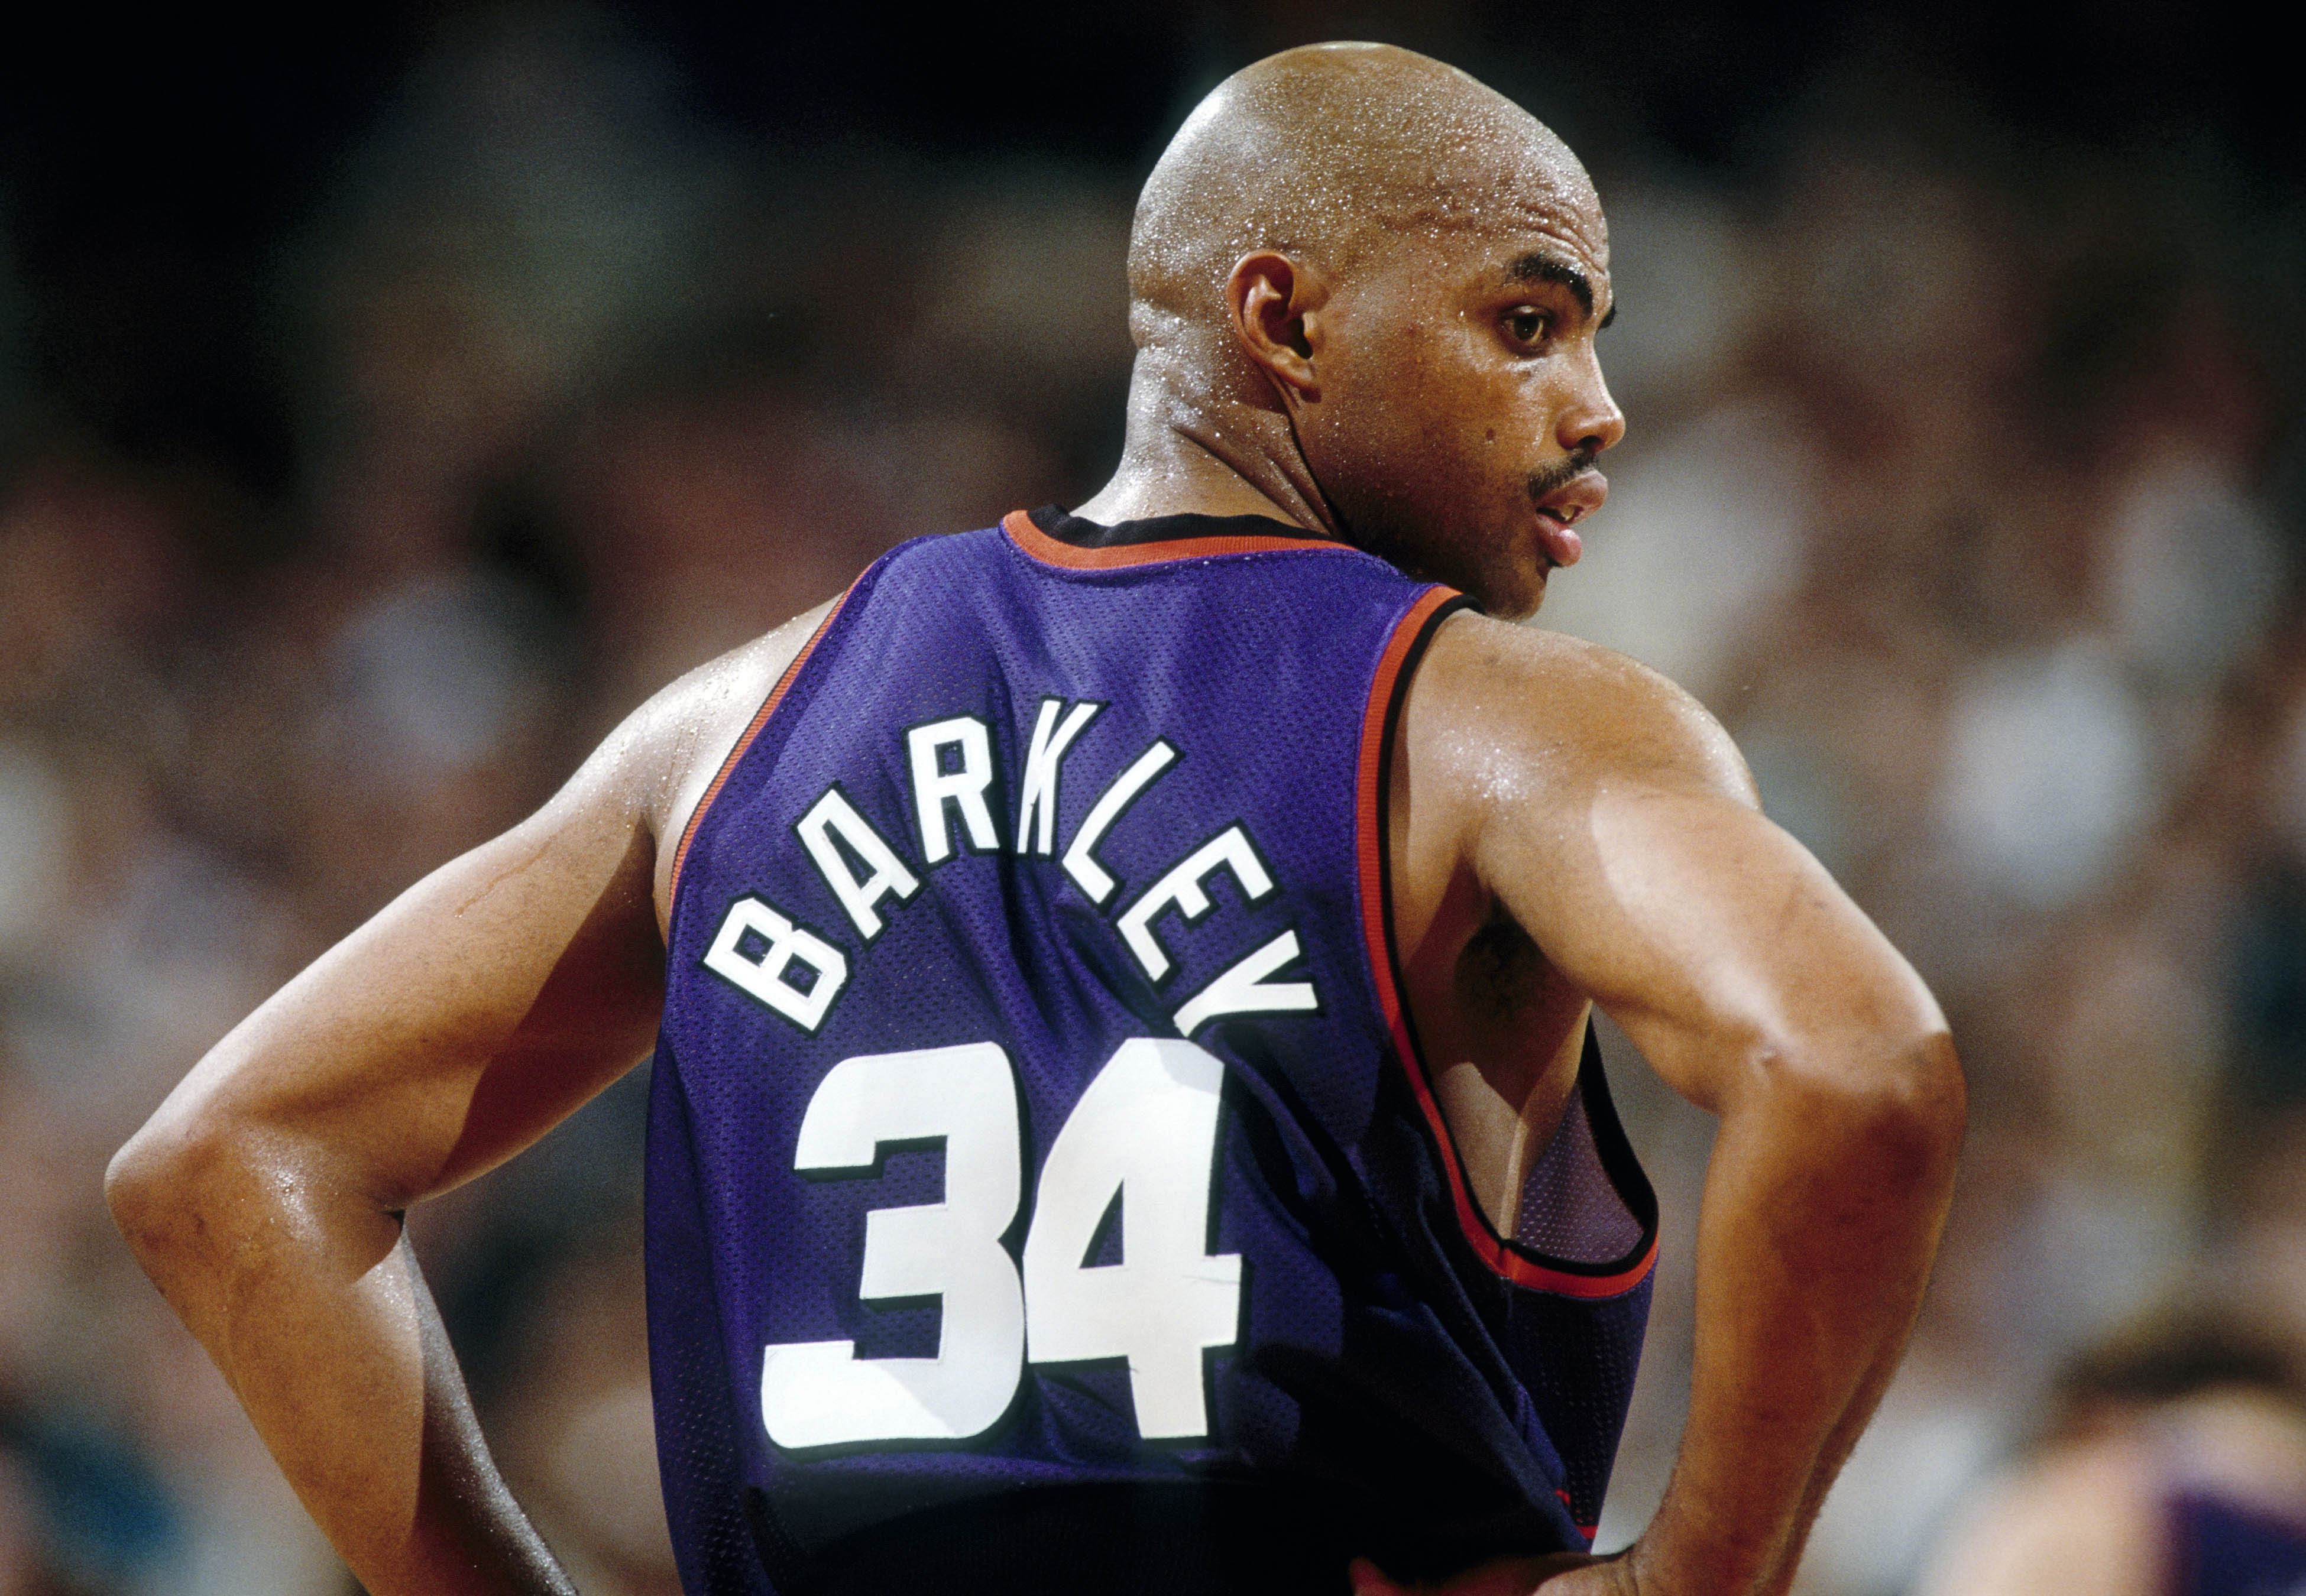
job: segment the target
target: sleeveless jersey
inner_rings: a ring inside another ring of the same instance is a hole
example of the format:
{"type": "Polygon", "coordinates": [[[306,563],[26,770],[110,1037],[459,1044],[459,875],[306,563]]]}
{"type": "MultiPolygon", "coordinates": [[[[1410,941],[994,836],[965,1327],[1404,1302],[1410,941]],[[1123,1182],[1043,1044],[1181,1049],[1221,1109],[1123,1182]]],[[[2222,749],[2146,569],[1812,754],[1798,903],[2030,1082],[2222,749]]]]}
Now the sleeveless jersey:
{"type": "Polygon", "coordinates": [[[1631,1391],[1655,1259],[1655,1204],[1615,1120],[1592,1041],[1563,1127],[1529,1176],[1515,1234],[1493,1229],[1471,1195],[1405,1016],[1386,902],[1387,772],[1402,695],[1436,626],[1465,601],[1361,552],[1260,517],[1174,517],[1104,527],[1054,510],[899,547],[858,577],[781,679],[700,804],[676,858],[665,1009],[652,1088],[646,1225],[650,1327],[661,1468],[681,1575],[689,1592],[1116,1590],[1342,1592],[1351,1554],[1413,1577],[1500,1554],[1588,1547],[1631,1391]]]}

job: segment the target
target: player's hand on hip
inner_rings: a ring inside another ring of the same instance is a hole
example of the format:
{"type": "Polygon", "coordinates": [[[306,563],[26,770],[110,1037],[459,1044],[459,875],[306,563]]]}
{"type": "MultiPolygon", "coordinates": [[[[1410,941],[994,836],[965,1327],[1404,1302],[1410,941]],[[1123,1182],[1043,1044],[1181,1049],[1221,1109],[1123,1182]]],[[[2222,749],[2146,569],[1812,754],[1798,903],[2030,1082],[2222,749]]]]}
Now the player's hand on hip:
{"type": "Polygon", "coordinates": [[[1503,1558],[1486,1562],[1443,1582],[1405,1584],[1395,1581],[1367,1558],[1354,1558],[1349,1566],[1352,1596],[1633,1596],[1636,1590],[1625,1564],[1618,1558],[1599,1558],[1584,1554],[1563,1553],[1535,1557],[1503,1558]]]}

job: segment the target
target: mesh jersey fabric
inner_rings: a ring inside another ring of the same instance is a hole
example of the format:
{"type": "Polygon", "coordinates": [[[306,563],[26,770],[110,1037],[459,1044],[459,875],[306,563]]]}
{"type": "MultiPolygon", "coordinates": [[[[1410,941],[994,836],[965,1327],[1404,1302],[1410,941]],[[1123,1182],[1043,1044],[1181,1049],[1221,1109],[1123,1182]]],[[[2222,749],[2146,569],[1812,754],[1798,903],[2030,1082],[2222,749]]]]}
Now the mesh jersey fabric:
{"type": "Polygon", "coordinates": [[[1053,510],[898,547],[858,578],[779,685],[692,819],[675,867],[665,1010],[652,1088],[646,1233],[650,1331],[661,1464],[681,1577],[689,1592],[833,1592],[934,1575],[945,1589],[1080,1589],[1095,1555],[1099,1589],[1340,1589],[1350,1554],[1415,1576],[1497,1554],[1588,1546],[1632,1388],[1655,1259],[1655,1206],[1615,1119],[1592,1041],[1568,1114],[1530,1181],[1513,1237],[1499,1235],[1473,1205],[1401,1008],[1384,894],[1385,771],[1402,693],[1431,633],[1461,600],[1355,550],[1258,517],[1171,517],[1106,528],[1053,510]]]}

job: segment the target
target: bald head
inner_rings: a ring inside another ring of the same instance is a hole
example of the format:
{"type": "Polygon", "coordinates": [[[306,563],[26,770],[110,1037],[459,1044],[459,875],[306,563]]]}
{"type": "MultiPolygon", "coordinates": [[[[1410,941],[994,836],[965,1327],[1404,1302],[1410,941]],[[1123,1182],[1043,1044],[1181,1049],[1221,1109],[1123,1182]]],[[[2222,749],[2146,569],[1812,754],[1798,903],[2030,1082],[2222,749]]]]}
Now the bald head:
{"type": "Polygon", "coordinates": [[[1128,265],[1140,342],[1171,319],[1209,326],[1225,320],[1224,285],[1236,260],[1267,248],[1339,274],[1389,243],[1485,226],[1569,231],[1585,253],[1606,260],[1598,205],[1584,171],[1565,144],[1527,112],[1456,68],[1409,51],[1379,44],[1327,44],[1289,50],[1258,62],[1230,77],[1197,107],[1164,153],[1140,196],[1128,265]]]}
{"type": "Polygon", "coordinates": [[[1131,241],[1132,330],[1138,346],[1122,468],[1082,513],[1116,519],[1178,513],[1279,515],[1470,593],[1497,614],[1526,614],[1540,601],[1550,572],[1576,562],[1584,545],[1571,525],[1600,504],[1607,485],[1593,463],[1625,425],[1602,380],[1594,337],[1616,310],[1602,216],[1586,173],[1559,139],[1518,107],[1451,66],[1391,47],[1344,44],[1294,49],[1255,64],[1222,83],[1188,118],[1144,186],[1131,241]]]}

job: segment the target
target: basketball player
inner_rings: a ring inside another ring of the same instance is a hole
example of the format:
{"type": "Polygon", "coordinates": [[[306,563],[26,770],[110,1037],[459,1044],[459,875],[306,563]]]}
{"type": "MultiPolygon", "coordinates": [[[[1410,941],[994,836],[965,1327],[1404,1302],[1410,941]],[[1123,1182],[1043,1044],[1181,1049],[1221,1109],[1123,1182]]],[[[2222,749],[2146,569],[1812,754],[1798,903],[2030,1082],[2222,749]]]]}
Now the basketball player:
{"type": "Polygon", "coordinates": [[[1602,213],[1576,158],[1528,115],[1449,67],[1388,47],[1294,50],[1230,79],[1190,117],[1145,187],[1130,251],[1137,362],[1120,473],[1088,504],[899,547],[833,602],[673,686],[636,713],[537,815],[416,885],[221,1042],[116,1159],[110,1198],[142,1261],[224,1370],[303,1499],[372,1592],[548,1592],[568,1584],[491,1464],[400,1216],[527,1145],[654,1046],[646,1235],[659,1449],[681,1575],[691,1592],[1379,1591],[1399,1578],[1489,1591],[1773,1592],[1897,1360],[1936,1244],[1964,1093],[1939,1011],[1909,968],[1806,852],[1764,819],[1727,737],[1670,683],[1607,652],[1513,624],[1573,562],[1621,428],[1593,345],[1613,309],[1602,213]],[[1587,1555],[1638,1353],[1655,1250],[1655,1207],[1613,1116],[1587,1026],[1597,1003],[1720,1128],[1700,1225],[1695,1376],[1687,1442],[1657,1520],[1621,1559],[1587,1555]]]}

